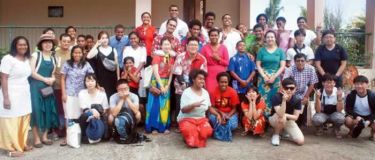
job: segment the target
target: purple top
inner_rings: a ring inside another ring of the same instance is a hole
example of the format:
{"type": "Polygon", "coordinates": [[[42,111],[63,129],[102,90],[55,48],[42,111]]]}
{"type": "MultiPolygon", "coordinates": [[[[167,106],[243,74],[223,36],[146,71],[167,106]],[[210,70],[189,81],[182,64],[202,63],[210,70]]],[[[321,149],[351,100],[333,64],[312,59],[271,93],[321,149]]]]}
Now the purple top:
{"type": "Polygon", "coordinates": [[[88,62],[86,62],[84,66],[79,68],[76,63],[75,65],[74,63],[73,67],[71,66],[66,62],[63,67],[61,71],[61,74],[64,74],[66,79],[65,86],[67,96],[78,96],[78,94],[81,90],[85,88],[84,85],[84,79],[87,73],[94,73],[94,71],[88,62]]]}

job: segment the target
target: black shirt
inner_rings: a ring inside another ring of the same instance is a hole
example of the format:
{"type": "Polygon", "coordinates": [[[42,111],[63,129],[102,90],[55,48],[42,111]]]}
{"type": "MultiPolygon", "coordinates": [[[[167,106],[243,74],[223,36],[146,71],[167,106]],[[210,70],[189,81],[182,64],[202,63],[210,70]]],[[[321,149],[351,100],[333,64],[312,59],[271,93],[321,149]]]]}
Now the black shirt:
{"type": "Polygon", "coordinates": [[[329,74],[335,75],[339,68],[341,64],[341,61],[346,60],[348,59],[348,55],[345,49],[341,46],[337,44],[336,43],[334,49],[330,50],[329,50],[323,45],[319,46],[316,50],[315,57],[315,61],[320,61],[323,69],[326,73],[331,73],[329,74]]]}
{"type": "MultiPolygon", "coordinates": [[[[286,113],[292,115],[294,112],[294,110],[301,110],[301,99],[298,98],[294,95],[293,95],[290,100],[286,102],[286,113]]],[[[278,93],[273,96],[271,101],[272,107],[271,115],[272,115],[276,112],[275,111],[274,107],[277,106],[281,106],[282,100],[282,94],[280,93],[278,93]]]]}

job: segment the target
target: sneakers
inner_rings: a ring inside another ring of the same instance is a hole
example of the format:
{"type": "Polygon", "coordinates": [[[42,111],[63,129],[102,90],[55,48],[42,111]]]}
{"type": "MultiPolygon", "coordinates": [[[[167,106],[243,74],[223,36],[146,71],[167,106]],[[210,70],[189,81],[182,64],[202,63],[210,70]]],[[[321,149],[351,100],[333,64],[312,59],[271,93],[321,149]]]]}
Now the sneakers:
{"type": "Polygon", "coordinates": [[[356,126],[354,127],[351,137],[353,138],[357,138],[361,133],[364,128],[365,128],[365,124],[363,120],[360,120],[356,126]]]}
{"type": "Polygon", "coordinates": [[[279,146],[280,144],[280,138],[279,134],[273,134],[271,141],[271,144],[275,146],[279,146]]]}

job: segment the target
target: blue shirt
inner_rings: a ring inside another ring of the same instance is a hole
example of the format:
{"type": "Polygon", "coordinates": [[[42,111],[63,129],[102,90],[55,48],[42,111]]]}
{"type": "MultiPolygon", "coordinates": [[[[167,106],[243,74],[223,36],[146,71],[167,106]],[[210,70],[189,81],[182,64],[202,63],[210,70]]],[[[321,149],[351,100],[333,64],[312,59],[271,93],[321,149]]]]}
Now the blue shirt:
{"type": "MultiPolygon", "coordinates": [[[[229,64],[228,69],[229,71],[233,71],[235,73],[243,80],[247,80],[251,73],[255,71],[255,64],[246,53],[240,54],[238,51],[237,54],[231,58],[229,64]]],[[[237,80],[233,80],[232,83],[234,89],[239,93],[246,93],[247,88],[251,86],[252,84],[253,83],[249,83],[247,87],[242,88],[237,80]]]]}
{"type": "Polygon", "coordinates": [[[128,36],[124,35],[120,40],[119,42],[116,38],[116,36],[111,36],[109,40],[109,45],[112,47],[116,49],[118,56],[118,60],[119,66],[122,70],[123,66],[123,60],[122,58],[123,54],[123,50],[126,45],[128,45],[129,41],[128,36]]]}

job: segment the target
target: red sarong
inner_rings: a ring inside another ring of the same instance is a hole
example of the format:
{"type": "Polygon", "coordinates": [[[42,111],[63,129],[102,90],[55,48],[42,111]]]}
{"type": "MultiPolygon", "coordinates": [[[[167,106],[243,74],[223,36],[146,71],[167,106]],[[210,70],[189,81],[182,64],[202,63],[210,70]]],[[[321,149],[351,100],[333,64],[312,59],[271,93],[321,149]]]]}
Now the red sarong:
{"type": "Polygon", "coordinates": [[[190,147],[197,148],[206,146],[206,142],[208,138],[212,135],[213,130],[209,123],[207,118],[193,119],[195,118],[185,118],[179,121],[179,128],[184,139],[186,144],[190,147]]]}

